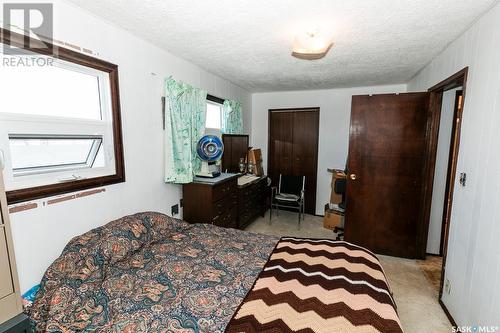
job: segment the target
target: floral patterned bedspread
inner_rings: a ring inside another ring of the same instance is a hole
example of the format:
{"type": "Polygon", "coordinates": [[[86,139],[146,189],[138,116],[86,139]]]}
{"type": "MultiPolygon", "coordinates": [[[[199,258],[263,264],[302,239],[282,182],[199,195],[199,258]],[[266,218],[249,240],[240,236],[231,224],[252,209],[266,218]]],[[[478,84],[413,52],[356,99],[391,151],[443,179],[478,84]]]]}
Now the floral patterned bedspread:
{"type": "Polygon", "coordinates": [[[49,267],[44,276],[30,315],[38,332],[75,332],[84,331],[107,332],[185,332],[222,332],[238,306],[253,284],[277,242],[279,238],[230,229],[219,228],[209,225],[190,224],[159,213],[146,212],[125,217],[76,237],[69,242],[58,259],[49,267]]]}

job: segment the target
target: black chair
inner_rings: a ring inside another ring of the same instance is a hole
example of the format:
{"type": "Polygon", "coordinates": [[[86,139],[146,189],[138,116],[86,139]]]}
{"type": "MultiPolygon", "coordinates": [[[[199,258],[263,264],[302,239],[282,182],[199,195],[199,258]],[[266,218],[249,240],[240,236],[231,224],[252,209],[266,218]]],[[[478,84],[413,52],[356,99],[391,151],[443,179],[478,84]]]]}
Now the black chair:
{"type": "Polygon", "coordinates": [[[271,223],[273,208],[277,208],[277,212],[279,215],[279,208],[298,210],[299,216],[299,230],[301,217],[304,219],[305,185],[305,176],[297,176],[281,175],[280,173],[278,187],[272,187],[271,198],[270,221],[271,223]]]}

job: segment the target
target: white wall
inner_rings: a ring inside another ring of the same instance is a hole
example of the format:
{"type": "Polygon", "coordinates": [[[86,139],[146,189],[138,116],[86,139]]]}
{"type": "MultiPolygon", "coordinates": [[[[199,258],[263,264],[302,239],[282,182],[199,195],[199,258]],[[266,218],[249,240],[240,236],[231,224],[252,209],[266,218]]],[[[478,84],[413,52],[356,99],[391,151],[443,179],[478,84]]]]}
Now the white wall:
{"type": "Polygon", "coordinates": [[[456,91],[462,88],[452,89],[443,93],[441,116],[439,129],[438,144],[436,156],[436,162],[434,176],[432,199],[430,215],[429,228],[427,246],[427,253],[435,254],[439,254],[440,248],[441,234],[445,195],[448,166],[452,130],[454,121],[453,120],[455,105],[456,91]]]}
{"type": "Polygon", "coordinates": [[[324,206],[329,200],[331,188],[330,182],[331,174],[327,172],[327,168],[345,169],[348,149],[351,103],[351,97],[355,95],[389,93],[398,93],[406,91],[406,85],[390,85],[386,86],[362,87],[353,88],[320,90],[262,93],[252,94],[252,132],[251,145],[262,149],[265,170],[267,170],[268,134],[268,109],[280,108],[320,107],[320,117],[318,163],[316,203],[316,214],[323,215],[324,206]]]}
{"type": "Polygon", "coordinates": [[[450,226],[446,272],[446,278],[451,281],[451,293],[443,295],[443,300],[449,311],[459,325],[500,325],[500,208],[500,132],[498,128],[500,121],[500,4],[498,4],[449,46],[414,78],[409,84],[409,90],[413,91],[426,89],[463,68],[469,65],[469,75],[466,90],[457,173],[467,172],[467,187],[462,187],[455,183],[454,200],[450,226]]]}
{"type": "Polygon", "coordinates": [[[106,187],[106,192],[100,194],[13,214],[11,217],[17,264],[22,292],[39,282],[45,270],[52,261],[57,258],[65,245],[72,237],[127,214],[148,210],[170,213],[170,206],[179,202],[181,191],[179,186],[170,185],[163,183],[163,139],[161,105],[164,78],[171,75],[176,79],[207,89],[209,93],[219,97],[239,100],[243,104],[245,128],[248,132],[250,128],[251,95],[246,91],[217,76],[207,72],[148,43],[78,8],[61,1],[54,1],[54,38],[99,52],[100,58],[119,65],[119,73],[125,164],[126,182],[106,187]]]}

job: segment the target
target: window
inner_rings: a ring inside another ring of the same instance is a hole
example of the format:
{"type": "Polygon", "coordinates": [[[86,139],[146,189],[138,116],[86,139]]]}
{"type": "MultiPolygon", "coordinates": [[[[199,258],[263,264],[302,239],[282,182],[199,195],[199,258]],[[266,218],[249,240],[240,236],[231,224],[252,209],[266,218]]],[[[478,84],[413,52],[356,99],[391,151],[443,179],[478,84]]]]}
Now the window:
{"type": "Polygon", "coordinates": [[[105,163],[102,158],[103,154],[102,145],[102,136],[50,136],[34,135],[30,136],[20,135],[9,135],[9,144],[12,169],[14,177],[34,174],[38,174],[85,168],[91,168],[104,167],[105,163]],[[100,159],[97,155],[101,155],[100,159]]]}
{"type": "Polygon", "coordinates": [[[0,71],[1,75],[0,86],[1,91],[8,92],[7,98],[2,102],[2,112],[31,115],[61,117],[80,119],[102,120],[100,96],[104,93],[100,91],[100,81],[107,79],[100,72],[79,66],[71,65],[66,62],[55,61],[50,64],[36,67],[18,66],[1,66],[0,71]],[[29,98],[25,97],[29,92],[29,98]]]}
{"type": "Polygon", "coordinates": [[[10,32],[10,36],[4,34],[4,42],[21,48],[19,54],[2,54],[3,59],[9,58],[0,67],[0,90],[2,94],[0,113],[0,151],[4,166],[4,177],[8,201],[12,203],[115,183],[124,181],[123,158],[119,106],[117,66],[67,49],[59,48],[56,56],[48,56],[35,53],[27,49],[22,49],[23,36],[10,32]],[[43,59],[30,66],[25,66],[32,58],[43,59]]]}
{"type": "Polygon", "coordinates": [[[209,101],[207,101],[206,124],[206,128],[215,129],[221,129],[222,106],[221,104],[215,102],[209,101]]]}

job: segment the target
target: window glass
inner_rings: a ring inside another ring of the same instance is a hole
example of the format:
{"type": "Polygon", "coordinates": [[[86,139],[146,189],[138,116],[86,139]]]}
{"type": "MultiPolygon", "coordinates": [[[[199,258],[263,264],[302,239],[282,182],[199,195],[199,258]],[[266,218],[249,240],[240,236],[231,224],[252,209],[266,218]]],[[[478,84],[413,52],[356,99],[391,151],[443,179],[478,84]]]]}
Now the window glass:
{"type": "MultiPolygon", "coordinates": [[[[33,136],[26,137],[20,136],[10,136],[9,143],[11,155],[12,167],[15,176],[29,175],[79,168],[92,168],[102,142],[102,137],[53,137],[45,136],[41,137],[33,136]]],[[[97,162],[101,166],[103,161],[97,162]]]]}
{"type": "Polygon", "coordinates": [[[220,104],[209,102],[207,102],[206,123],[206,128],[210,128],[219,129],[221,128],[221,114],[222,108],[220,104]]]}
{"type": "Polygon", "coordinates": [[[97,120],[102,120],[99,81],[99,77],[90,70],[86,73],[75,69],[63,68],[54,61],[53,65],[37,66],[0,66],[0,91],[2,91],[1,112],[42,116],[50,116],[97,120]]]}
{"type": "Polygon", "coordinates": [[[92,166],[94,168],[103,167],[105,166],[105,162],[103,149],[103,145],[101,144],[99,147],[98,151],[94,160],[94,162],[92,166]]]}

